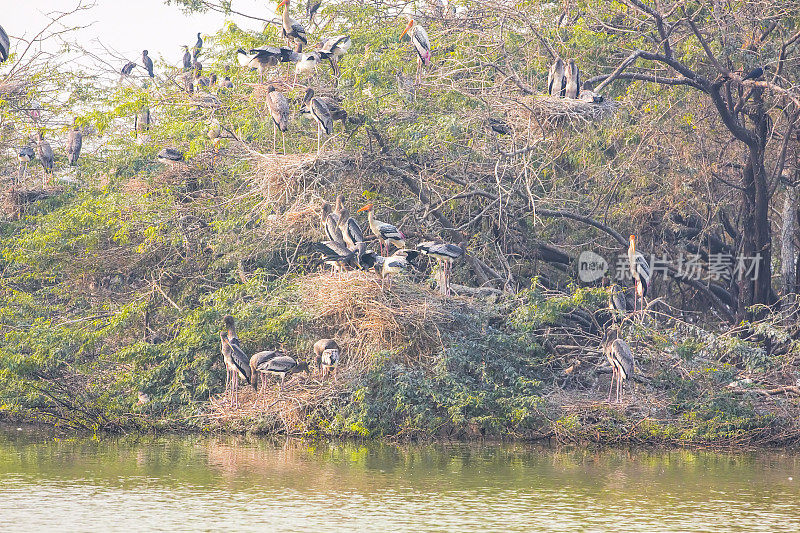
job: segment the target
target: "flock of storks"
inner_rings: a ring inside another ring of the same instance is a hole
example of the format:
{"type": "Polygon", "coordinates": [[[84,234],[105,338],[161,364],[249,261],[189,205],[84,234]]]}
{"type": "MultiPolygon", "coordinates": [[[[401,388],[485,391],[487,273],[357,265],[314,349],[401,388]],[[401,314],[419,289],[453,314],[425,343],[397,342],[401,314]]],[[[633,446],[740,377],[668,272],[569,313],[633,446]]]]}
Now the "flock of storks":
{"type": "MultiPolygon", "coordinates": [[[[439,287],[444,295],[450,295],[450,273],[453,262],[464,255],[466,243],[453,244],[428,241],[419,243],[415,248],[406,248],[406,237],[396,226],[376,219],[373,204],[364,205],[357,212],[366,211],[368,227],[380,245],[380,254],[368,248],[360,225],[344,205],[344,195],[338,195],[335,207],[323,201],[320,217],[327,240],[314,245],[324,262],[339,272],[349,269],[373,272],[380,276],[382,289],[387,278],[404,270],[421,255],[429,256],[441,264],[439,287]]],[[[296,63],[295,76],[314,72],[323,60],[329,60],[336,81],[340,74],[339,59],[351,46],[350,36],[340,35],[321,40],[312,52],[302,52],[308,41],[305,28],[287,14],[291,0],[282,0],[282,35],[288,46],[236,50],[241,65],[258,73],[262,85],[266,71],[283,63],[296,63]]],[[[233,316],[225,316],[225,330],[220,332],[221,351],[227,372],[226,395],[233,393],[232,402],[237,404],[238,380],[243,378],[258,390],[258,376],[275,375],[281,377],[281,392],[286,376],[310,370],[308,363],[273,350],[261,351],[248,358],[240,346],[233,316]]],[[[602,349],[613,370],[609,400],[616,385],[616,401],[620,401],[623,380],[630,379],[634,370],[634,360],[630,346],[620,337],[618,326],[606,330],[601,342],[602,349]]],[[[558,57],[550,68],[547,87],[549,95],[595,102],[602,102],[602,96],[580,87],[580,72],[573,58],[566,63],[558,57]]],[[[334,98],[315,96],[313,89],[308,88],[299,112],[317,121],[319,152],[321,131],[331,135],[334,120],[346,120],[347,114],[334,98]]],[[[199,32],[194,47],[184,46],[183,79],[186,90],[191,93],[217,85],[217,75],[202,76],[203,67],[198,59],[204,43],[199,32]]],[[[631,235],[628,253],[630,271],[635,284],[634,311],[640,299],[643,305],[650,281],[649,265],[643,255],[635,250],[635,237],[631,235]]],[[[35,151],[29,141],[19,150],[21,180],[29,163],[38,155],[46,174],[52,173],[54,153],[40,130],[35,151]]],[[[265,96],[273,122],[273,151],[277,129],[284,135],[288,128],[289,106],[287,98],[270,84],[265,96]]],[[[324,377],[337,366],[341,355],[340,347],[334,339],[321,339],[314,346],[314,362],[324,377]]],[[[417,80],[422,66],[427,66],[431,58],[430,42],[424,28],[410,19],[400,38],[409,33],[417,54],[417,80]]],[[[75,166],[80,154],[82,135],[76,122],[68,136],[66,148],[69,164],[75,166]]],[[[617,317],[627,313],[629,306],[623,290],[616,284],[609,289],[609,305],[617,317]]],[[[184,154],[176,148],[165,148],[157,155],[160,160],[174,164],[184,161],[184,154]]],[[[149,108],[144,107],[136,117],[136,133],[145,132],[150,124],[149,108]]],[[[9,38],[0,26],[0,63],[8,58],[10,50],[9,38]]],[[[155,78],[154,63],[145,49],[142,54],[142,66],[150,78],[155,78]]],[[[217,144],[221,135],[221,128],[217,119],[213,119],[207,135],[217,144]]],[[[311,0],[307,8],[308,17],[312,21],[320,2],[311,0]]],[[[123,77],[130,75],[137,64],[128,61],[120,70],[123,77]]],[[[234,88],[230,78],[226,75],[219,85],[220,91],[234,88]]]]}

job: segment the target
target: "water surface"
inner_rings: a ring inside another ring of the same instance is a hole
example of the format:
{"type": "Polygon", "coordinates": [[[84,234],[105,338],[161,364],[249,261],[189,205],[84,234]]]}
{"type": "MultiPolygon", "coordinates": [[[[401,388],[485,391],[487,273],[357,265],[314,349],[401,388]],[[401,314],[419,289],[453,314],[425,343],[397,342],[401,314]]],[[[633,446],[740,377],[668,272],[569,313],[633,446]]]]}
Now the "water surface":
{"type": "Polygon", "coordinates": [[[517,445],[401,445],[341,443],[314,444],[243,437],[186,437],[60,438],[41,430],[0,427],[0,531],[155,531],[462,531],[621,530],[638,531],[800,531],[800,454],[771,452],[728,454],[700,451],[663,451],[542,447],[517,445]]]}

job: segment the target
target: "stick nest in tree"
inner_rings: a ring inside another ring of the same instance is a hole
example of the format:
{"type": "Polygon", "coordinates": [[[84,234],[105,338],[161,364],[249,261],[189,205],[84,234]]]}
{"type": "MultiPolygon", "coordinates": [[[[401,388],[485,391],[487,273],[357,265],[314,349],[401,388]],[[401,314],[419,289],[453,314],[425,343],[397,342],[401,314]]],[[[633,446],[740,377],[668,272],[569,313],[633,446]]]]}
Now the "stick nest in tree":
{"type": "Polygon", "coordinates": [[[578,121],[586,122],[600,120],[611,115],[617,106],[616,102],[606,99],[599,103],[589,102],[583,100],[543,95],[536,95],[525,102],[535,119],[543,123],[552,123],[565,120],[569,122],[578,121]]]}

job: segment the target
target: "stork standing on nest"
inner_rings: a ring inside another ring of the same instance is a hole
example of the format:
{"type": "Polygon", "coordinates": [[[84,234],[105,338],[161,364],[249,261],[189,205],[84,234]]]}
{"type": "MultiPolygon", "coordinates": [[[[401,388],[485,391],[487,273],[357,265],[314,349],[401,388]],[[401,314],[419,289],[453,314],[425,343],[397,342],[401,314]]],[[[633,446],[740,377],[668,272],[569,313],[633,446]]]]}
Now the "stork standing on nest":
{"type": "MultiPolygon", "coordinates": [[[[279,356],[279,352],[271,350],[265,350],[257,353],[251,356],[249,364],[251,372],[250,373],[250,382],[254,389],[258,390],[258,378],[261,374],[258,369],[258,367],[279,356]]],[[[266,388],[264,380],[262,378],[261,395],[265,393],[266,388]]]]}
{"type": "Polygon", "coordinates": [[[333,131],[333,119],[330,110],[322,98],[314,96],[314,89],[308,89],[304,97],[303,105],[301,107],[300,113],[304,115],[310,115],[317,124],[318,154],[320,153],[321,147],[321,134],[323,130],[326,135],[331,135],[333,131]]]}
{"type": "Polygon", "coordinates": [[[150,78],[154,78],[154,65],[152,60],[148,54],[148,50],[143,50],[142,55],[143,66],[147,72],[150,78]]]}
{"type": "Polygon", "coordinates": [[[318,370],[320,370],[323,380],[332,369],[333,371],[335,380],[335,371],[340,359],[340,348],[337,342],[333,339],[321,339],[314,344],[313,348],[315,355],[315,360],[318,370]]]}
{"type": "Polygon", "coordinates": [[[341,230],[344,241],[348,247],[353,248],[360,242],[364,242],[364,237],[360,226],[356,220],[350,216],[350,213],[348,209],[343,207],[340,216],[338,223],[339,229],[341,230]]]}
{"type": "Polygon", "coordinates": [[[564,96],[566,92],[565,65],[562,59],[558,57],[550,68],[548,76],[548,94],[552,96],[564,96]]]}
{"type": "Polygon", "coordinates": [[[321,55],[317,52],[312,52],[308,53],[300,53],[295,68],[295,74],[294,83],[296,83],[299,75],[312,75],[316,74],[317,68],[321,61],[321,55]]]}
{"type": "Polygon", "coordinates": [[[612,368],[612,377],[607,401],[611,404],[612,392],[615,382],[617,386],[616,393],[616,402],[620,403],[624,380],[631,379],[634,373],[635,365],[634,357],[629,345],[625,341],[619,337],[619,332],[615,327],[605,332],[601,342],[603,352],[612,368]]]}
{"type": "Polygon", "coordinates": [[[323,261],[327,264],[332,266],[334,272],[341,272],[345,267],[358,268],[358,264],[356,251],[349,248],[343,241],[332,240],[314,244],[314,248],[323,255],[323,261]]]}
{"type": "Polygon", "coordinates": [[[68,161],[70,166],[76,166],[79,158],[82,146],[82,134],[76,120],[74,120],[72,129],[68,134],[66,149],[68,161]]]}
{"type": "Polygon", "coordinates": [[[225,393],[227,397],[231,393],[233,397],[231,401],[232,405],[238,405],[238,382],[239,378],[250,381],[250,373],[249,360],[239,346],[237,341],[230,341],[227,331],[220,331],[221,348],[221,352],[226,369],[226,386],[225,393]]]}
{"type": "Polygon", "coordinates": [[[43,186],[46,179],[46,175],[53,173],[54,153],[50,144],[45,140],[41,131],[37,135],[37,154],[44,169],[45,177],[43,177],[43,186]]]}
{"type": "Polygon", "coordinates": [[[281,92],[277,91],[273,85],[268,85],[266,99],[271,117],[273,122],[273,151],[275,151],[276,135],[276,129],[280,129],[282,134],[283,150],[283,154],[286,155],[285,142],[285,133],[288,129],[289,111],[289,104],[287,99],[281,92]]]}
{"type": "Polygon", "coordinates": [[[649,264],[643,255],[636,250],[636,239],[635,235],[630,235],[630,242],[628,250],[628,266],[635,285],[634,308],[634,314],[637,308],[637,300],[641,298],[641,308],[645,309],[645,298],[647,294],[651,278],[651,274],[649,264]]]}
{"type": "Polygon", "coordinates": [[[373,234],[378,238],[381,248],[381,254],[388,254],[389,250],[389,245],[394,245],[397,249],[405,248],[405,235],[395,226],[391,224],[377,220],[374,215],[374,208],[372,202],[360,208],[357,212],[367,211],[368,217],[368,224],[373,234]]]}
{"type": "Polygon", "coordinates": [[[319,42],[317,46],[319,52],[322,59],[328,59],[331,65],[334,76],[337,82],[340,75],[339,60],[349,49],[352,43],[351,39],[349,35],[339,35],[327,38],[319,42]]]}
{"type": "Polygon", "coordinates": [[[300,56],[290,48],[284,47],[276,47],[269,46],[261,48],[255,48],[250,50],[251,57],[241,48],[237,50],[237,57],[241,66],[249,69],[258,71],[259,75],[259,83],[264,84],[264,75],[267,70],[278,66],[279,64],[297,60],[300,56]]]}
{"type": "Polygon", "coordinates": [[[287,377],[302,372],[309,374],[310,370],[307,362],[299,362],[292,357],[283,355],[275,357],[258,365],[257,369],[262,375],[262,381],[265,374],[275,375],[280,377],[280,391],[284,391],[284,382],[287,377]]]}
{"type": "Polygon", "coordinates": [[[323,202],[320,217],[326,235],[330,241],[339,241],[343,242],[342,232],[338,225],[339,215],[333,213],[331,205],[327,202],[323,202]]]}
{"type": "Polygon", "coordinates": [[[297,47],[295,51],[301,52],[303,46],[307,44],[306,30],[303,26],[289,16],[290,0],[283,0],[279,3],[278,8],[283,7],[282,16],[282,36],[287,40],[287,44],[294,42],[297,47]]]}
{"type": "Polygon", "coordinates": [[[2,26],[0,26],[0,64],[6,61],[10,55],[10,40],[6,32],[2,26]]]}
{"type": "Polygon", "coordinates": [[[431,241],[427,241],[418,244],[417,249],[422,253],[436,260],[442,267],[442,283],[440,283],[440,290],[445,296],[450,296],[450,278],[452,267],[452,263],[464,255],[466,247],[466,242],[463,242],[458,245],[447,243],[436,243],[431,241]]]}
{"type": "Polygon", "coordinates": [[[169,165],[172,169],[176,169],[184,160],[184,153],[179,150],[170,147],[166,147],[161,150],[157,155],[158,160],[169,165]]]}
{"type": "Polygon", "coordinates": [[[580,97],[580,71],[574,59],[570,59],[566,65],[565,74],[566,83],[565,88],[565,95],[567,98],[576,99],[580,97]]]}
{"type": "Polygon", "coordinates": [[[25,144],[18,150],[18,159],[20,162],[18,182],[22,182],[26,174],[29,163],[35,158],[35,154],[30,138],[26,138],[25,144]]]}
{"type": "Polygon", "coordinates": [[[416,24],[413,18],[409,18],[409,22],[401,34],[400,39],[408,32],[412,43],[417,53],[417,68],[415,78],[416,82],[419,83],[421,66],[428,67],[432,56],[430,42],[426,31],[423,26],[416,24]]]}

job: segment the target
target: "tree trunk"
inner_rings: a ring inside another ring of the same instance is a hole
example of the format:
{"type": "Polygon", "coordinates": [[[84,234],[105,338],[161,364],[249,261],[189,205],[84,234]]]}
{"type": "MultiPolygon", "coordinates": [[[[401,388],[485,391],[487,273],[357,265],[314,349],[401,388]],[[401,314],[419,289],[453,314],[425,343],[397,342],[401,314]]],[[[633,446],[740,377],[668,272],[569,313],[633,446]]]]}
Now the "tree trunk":
{"type": "Polygon", "coordinates": [[[798,198],[798,191],[796,187],[789,186],[785,195],[782,216],[781,247],[781,292],[783,299],[783,308],[787,309],[795,305],[797,287],[796,258],[795,234],[797,229],[797,219],[796,214],[798,198]]]}

